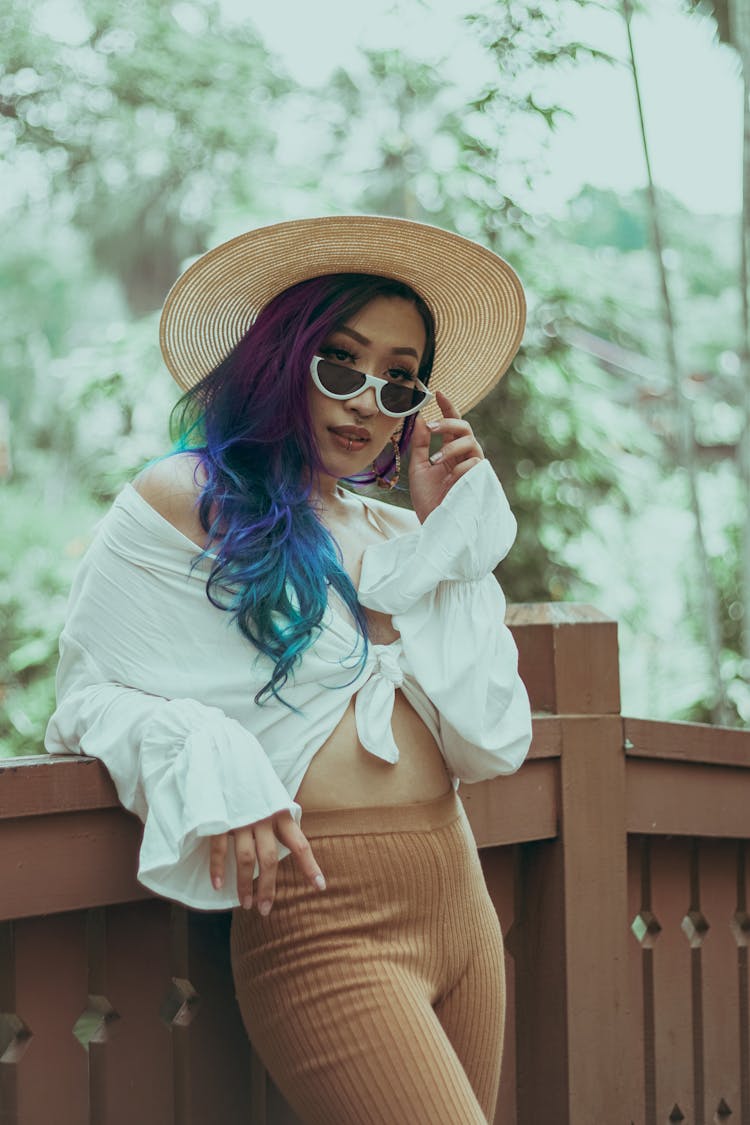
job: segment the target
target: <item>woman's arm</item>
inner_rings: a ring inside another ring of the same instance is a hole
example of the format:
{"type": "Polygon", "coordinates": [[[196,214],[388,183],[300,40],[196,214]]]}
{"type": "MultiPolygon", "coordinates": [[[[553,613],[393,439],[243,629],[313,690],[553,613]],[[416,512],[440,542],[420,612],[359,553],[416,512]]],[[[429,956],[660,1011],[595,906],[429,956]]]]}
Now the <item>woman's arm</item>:
{"type": "Polygon", "coordinates": [[[505,599],[492,571],[511,547],[517,526],[489,461],[481,460],[459,478],[418,529],[368,549],[364,557],[358,598],[366,607],[392,615],[394,627],[399,630],[408,668],[439,713],[445,756],[456,776],[472,782],[515,771],[524,759],[531,741],[531,717],[527,694],[518,674],[516,644],[504,623],[505,599]]]}
{"type": "MultiPolygon", "coordinates": [[[[251,890],[258,865],[249,873],[235,868],[236,850],[229,849],[225,887],[215,891],[209,876],[211,838],[267,820],[283,829],[275,856],[276,861],[305,842],[298,825],[302,810],[291,798],[257,739],[248,729],[213,705],[204,681],[224,649],[223,629],[209,639],[213,611],[206,599],[201,576],[188,576],[193,550],[136,500],[125,498],[106,515],[80,567],[71,592],[57,675],[57,707],[47,729],[46,746],[51,753],[81,753],[100,758],[112,777],[123,805],[145,822],[138,878],[154,891],[197,908],[218,909],[233,906],[251,890]]],[[[191,525],[198,488],[193,479],[195,460],[186,456],[156,463],[139,482],[139,492],[161,508],[160,514],[194,542],[191,525]]]]}
{"type": "MultiPolygon", "coordinates": [[[[302,809],[290,798],[259,743],[250,732],[216,708],[207,707],[190,698],[166,700],[89,674],[58,693],[59,703],[49,723],[44,745],[52,754],[79,753],[99,758],[108,770],[123,805],[145,822],[137,878],[154,892],[195,908],[217,910],[235,906],[252,891],[252,881],[260,872],[255,863],[247,888],[247,872],[238,871],[232,849],[227,856],[227,869],[223,887],[215,890],[210,880],[211,838],[286,812],[298,828],[302,809]]],[[[78,664],[69,640],[64,648],[61,668],[70,670],[71,659],[78,664]]],[[[279,841],[277,860],[289,854],[292,848],[279,841]]],[[[288,843],[295,844],[295,837],[287,832],[288,843]]]]}

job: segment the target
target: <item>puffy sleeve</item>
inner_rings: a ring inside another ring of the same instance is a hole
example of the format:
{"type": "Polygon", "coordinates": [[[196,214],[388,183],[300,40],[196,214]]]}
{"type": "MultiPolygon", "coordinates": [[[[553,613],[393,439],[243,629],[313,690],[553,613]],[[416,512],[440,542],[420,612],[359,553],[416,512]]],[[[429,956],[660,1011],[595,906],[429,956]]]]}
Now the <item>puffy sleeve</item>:
{"type": "MultiPolygon", "coordinates": [[[[119,546],[123,540],[117,525],[121,513],[110,520],[84,559],[71,594],[66,626],[61,637],[57,684],[57,707],[48,724],[44,745],[50,754],[86,754],[102,760],[112,778],[122,804],[144,822],[138,880],[154,892],[197,909],[218,910],[238,906],[235,858],[229,848],[223,889],[217,891],[211,885],[209,869],[210,836],[289,810],[299,824],[302,810],[289,795],[255,735],[223,711],[188,695],[182,698],[168,681],[185,645],[175,644],[164,609],[169,587],[154,585],[154,574],[147,565],[137,566],[119,546]]],[[[290,851],[277,841],[279,859],[290,851]]]]}
{"type": "Polygon", "coordinates": [[[518,674],[518,652],[504,620],[506,599],[492,571],[509,550],[515,538],[516,524],[501,486],[486,458],[461,477],[420,527],[404,535],[370,547],[364,555],[358,600],[368,608],[392,615],[394,627],[399,630],[407,666],[438,712],[445,759],[457,778],[472,783],[517,770],[527,754],[531,739],[531,715],[527,693],[518,674]]]}

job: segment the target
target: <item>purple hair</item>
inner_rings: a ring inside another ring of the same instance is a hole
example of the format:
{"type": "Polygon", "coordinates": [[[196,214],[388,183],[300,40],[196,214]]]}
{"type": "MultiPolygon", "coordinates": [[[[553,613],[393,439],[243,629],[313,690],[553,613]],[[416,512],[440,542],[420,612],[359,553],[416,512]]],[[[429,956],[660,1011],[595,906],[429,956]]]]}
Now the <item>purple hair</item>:
{"type": "MultiPolygon", "coordinates": [[[[313,476],[324,469],[314,434],[308,399],[310,361],[328,335],[376,297],[397,297],[413,302],[425,325],[426,345],[418,376],[427,384],[434,354],[434,320],[425,302],[409,286],[391,279],[365,274],[336,274],[309,279],[282,292],[269,303],[230,354],[178,402],[171,419],[176,452],[196,451],[207,476],[199,500],[200,520],[217,556],[206,584],[211,603],[233,614],[242,633],[274,662],[273,676],[255,697],[260,704],[271,694],[282,702],[279,692],[317,632],[328,602],[328,587],[333,587],[350,610],[364,643],[357,675],[367,656],[367,623],[336,544],[309,504],[313,476]]],[[[375,464],[375,471],[344,479],[363,486],[392,471],[396,459],[390,447],[375,464]]],[[[416,418],[406,417],[398,442],[401,453],[407,451],[416,418]]]]}

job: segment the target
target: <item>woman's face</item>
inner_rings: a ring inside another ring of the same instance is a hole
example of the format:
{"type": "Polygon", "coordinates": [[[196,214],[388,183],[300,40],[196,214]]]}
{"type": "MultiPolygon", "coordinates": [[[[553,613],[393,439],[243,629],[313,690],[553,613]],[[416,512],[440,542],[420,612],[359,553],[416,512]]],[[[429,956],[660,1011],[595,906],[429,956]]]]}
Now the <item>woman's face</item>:
{"type": "MultiPolygon", "coordinates": [[[[414,304],[404,298],[383,296],[375,298],[327,336],[318,350],[320,355],[334,362],[380,378],[400,379],[417,377],[426,342],[425,325],[414,304]]],[[[364,471],[389,442],[391,434],[399,432],[402,422],[379,411],[373,387],[366,387],[360,395],[346,400],[334,400],[323,394],[309,378],[309,398],[313,429],[327,473],[336,480],[364,471]]]]}

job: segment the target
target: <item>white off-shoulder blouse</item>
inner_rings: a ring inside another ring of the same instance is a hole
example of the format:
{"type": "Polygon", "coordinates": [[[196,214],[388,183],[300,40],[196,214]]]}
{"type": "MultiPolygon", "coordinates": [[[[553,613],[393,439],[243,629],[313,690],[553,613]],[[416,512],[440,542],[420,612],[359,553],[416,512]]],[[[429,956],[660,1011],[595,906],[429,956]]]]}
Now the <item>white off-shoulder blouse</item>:
{"type": "MultiPolygon", "coordinates": [[[[56,707],[44,743],[51,754],[81,753],[99,758],[110,772],[122,804],[145,822],[137,878],[154,892],[197,909],[216,910],[238,906],[233,851],[229,849],[224,888],[217,892],[209,882],[209,837],[289,809],[299,824],[303,810],[293,799],[313,756],[336,727],[354,694],[357,734],[365,750],[391,764],[399,759],[390,724],[396,688],[400,688],[439,745],[455,786],[514,772],[526,757],[531,738],[530,703],[517,671],[517,649],[504,621],[505,599],[492,571],[515,539],[516,523],[489,461],[483,460],[456,482],[438,507],[414,531],[398,533],[385,502],[365,498],[368,519],[385,537],[364,551],[358,597],[362,606],[390,615],[400,638],[390,645],[370,645],[366,663],[357,673],[361,647],[354,626],[328,606],[319,632],[281,693],[297,712],[274,699],[256,705],[253,697],[269,679],[274,665],[242,635],[230,615],[209,603],[204,586],[211,561],[204,559],[192,570],[197,546],[152,508],[131,485],[126,485],[101,523],[76,575],[60,645],[56,707]]],[[[279,860],[290,850],[277,841],[279,860]]]]}

